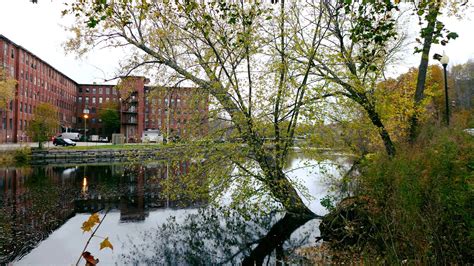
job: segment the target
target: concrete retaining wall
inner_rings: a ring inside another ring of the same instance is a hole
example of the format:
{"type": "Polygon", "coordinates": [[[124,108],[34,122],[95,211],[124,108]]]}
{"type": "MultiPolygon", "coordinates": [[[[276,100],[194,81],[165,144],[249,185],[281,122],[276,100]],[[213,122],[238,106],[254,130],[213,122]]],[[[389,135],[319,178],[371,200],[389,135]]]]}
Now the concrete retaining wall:
{"type": "Polygon", "coordinates": [[[54,149],[48,150],[33,150],[30,159],[30,163],[34,165],[39,165],[63,163],[67,164],[70,163],[90,163],[113,162],[120,162],[140,160],[158,160],[166,158],[172,154],[175,154],[179,151],[175,148],[160,148],[146,149],[140,148],[142,149],[99,149],[77,150],[59,150],[54,149]]]}

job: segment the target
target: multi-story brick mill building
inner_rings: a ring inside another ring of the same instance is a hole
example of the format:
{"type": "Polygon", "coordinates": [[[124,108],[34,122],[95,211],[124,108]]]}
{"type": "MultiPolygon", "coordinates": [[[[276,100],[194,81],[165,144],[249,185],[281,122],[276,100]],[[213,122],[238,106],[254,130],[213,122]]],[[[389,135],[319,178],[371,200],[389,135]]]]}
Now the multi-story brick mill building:
{"type": "Polygon", "coordinates": [[[0,110],[0,143],[30,141],[26,131],[29,121],[33,118],[36,105],[43,102],[47,102],[58,108],[58,120],[61,126],[58,131],[70,130],[84,133],[84,110],[88,111],[87,126],[87,135],[105,135],[103,124],[99,115],[100,110],[111,105],[106,103],[115,102],[120,116],[120,133],[124,134],[128,141],[140,141],[144,131],[151,130],[158,130],[165,135],[184,137],[193,137],[207,134],[208,126],[208,95],[194,88],[169,88],[155,87],[147,85],[149,80],[144,77],[123,77],[120,86],[93,84],[79,84],[23,47],[16,44],[4,36],[0,34],[0,67],[18,81],[15,91],[15,97],[4,110],[0,110]]]}

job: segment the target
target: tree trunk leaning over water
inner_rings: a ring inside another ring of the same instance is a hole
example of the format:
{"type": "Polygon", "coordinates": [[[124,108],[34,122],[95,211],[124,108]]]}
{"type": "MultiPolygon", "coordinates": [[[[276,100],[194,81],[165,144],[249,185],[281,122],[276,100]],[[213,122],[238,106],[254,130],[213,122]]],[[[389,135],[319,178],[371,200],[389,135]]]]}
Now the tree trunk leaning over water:
{"type": "Polygon", "coordinates": [[[308,86],[322,86],[311,75],[312,62],[327,31],[327,27],[324,23],[321,3],[286,3],[282,1],[276,5],[258,2],[252,3],[200,2],[171,3],[158,1],[142,1],[138,4],[131,4],[125,0],[119,0],[109,4],[100,1],[90,2],[77,1],[65,12],[76,16],[77,24],[71,29],[76,35],[68,44],[69,51],[81,54],[100,44],[110,47],[133,46],[132,54],[125,60],[123,72],[116,76],[128,76],[141,67],[155,71],[162,86],[187,81],[210,95],[214,110],[230,120],[237,136],[243,140],[263,174],[259,180],[268,190],[275,200],[281,203],[288,212],[314,215],[304,204],[293,185],[283,173],[288,154],[293,145],[295,131],[300,119],[300,110],[308,86]],[[271,121],[273,145],[265,148],[261,124],[271,121]],[[295,50],[305,47],[304,56],[296,55],[295,50]],[[304,7],[313,8],[314,13],[303,14],[304,7]],[[307,63],[301,62],[302,57],[307,63]]]}

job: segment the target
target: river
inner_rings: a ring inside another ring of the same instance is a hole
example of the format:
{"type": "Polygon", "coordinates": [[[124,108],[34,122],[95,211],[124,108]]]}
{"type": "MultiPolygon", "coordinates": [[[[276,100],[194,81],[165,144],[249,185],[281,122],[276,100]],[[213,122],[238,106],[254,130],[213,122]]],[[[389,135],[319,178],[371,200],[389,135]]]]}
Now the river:
{"type": "MultiPolygon", "coordinates": [[[[305,258],[297,254],[298,249],[315,243],[318,236],[318,220],[296,220],[271,209],[272,204],[266,204],[267,209],[262,212],[256,211],[247,215],[234,211],[229,204],[230,193],[215,204],[209,205],[206,199],[170,198],[163,191],[162,181],[171,176],[184,175],[191,166],[191,162],[170,163],[165,161],[137,164],[53,165],[48,166],[0,168],[0,264],[11,262],[15,265],[74,265],[90,235],[82,232],[81,227],[91,213],[99,211],[101,217],[109,210],[99,230],[86,249],[100,259],[100,265],[120,264],[234,264],[251,260],[273,261],[284,258],[289,262],[303,262],[305,258]],[[113,250],[107,249],[99,250],[99,244],[107,236],[113,246],[113,250]]],[[[301,185],[305,202],[312,211],[321,215],[327,211],[319,201],[330,194],[336,194],[333,184],[347,167],[345,159],[316,160],[294,155],[288,166],[288,176],[301,185]]],[[[83,259],[79,265],[84,265],[83,259]]]]}

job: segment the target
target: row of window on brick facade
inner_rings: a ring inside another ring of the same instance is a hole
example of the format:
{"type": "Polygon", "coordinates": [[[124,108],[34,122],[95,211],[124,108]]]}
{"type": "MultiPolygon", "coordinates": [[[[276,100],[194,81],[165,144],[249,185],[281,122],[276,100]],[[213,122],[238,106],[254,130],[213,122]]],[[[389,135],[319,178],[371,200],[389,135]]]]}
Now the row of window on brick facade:
{"type": "Polygon", "coordinates": [[[79,87],[78,90],[79,93],[99,94],[103,94],[104,90],[106,95],[110,94],[117,95],[117,90],[113,88],[108,87],[102,88],[103,87],[95,88],[85,88],[79,87]]]}
{"type": "MultiPolygon", "coordinates": [[[[56,81],[63,85],[67,85],[67,88],[73,88],[74,86],[73,82],[68,80],[67,78],[63,76],[52,68],[42,64],[39,64],[40,67],[38,72],[38,60],[36,60],[25,51],[20,51],[20,60],[27,68],[32,67],[30,68],[34,69],[31,74],[27,69],[24,76],[23,67],[20,71],[20,75],[21,79],[31,82],[35,85],[37,84],[36,76],[33,75],[34,72],[45,75],[48,75],[49,79],[56,81]]],[[[8,43],[4,42],[4,60],[3,64],[6,69],[6,56],[9,49],[8,43]]],[[[10,72],[11,76],[15,76],[14,67],[10,65],[10,72]]],[[[38,81],[38,85],[41,85],[41,87],[44,87],[44,79],[43,82],[39,76],[38,81]]],[[[14,48],[11,48],[11,59],[15,58],[14,48]]],[[[52,91],[59,91],[59,88],[56,89],[53,84],[52,91]]],[[[47,84],[46,86],[47,90],[48,88],[47,84]]]]}
{"type": "Polygon", "coordinates": [[[27,88],[22,91],[20,87],[20,89],[19,94],[24,96],[24,98],[28,98],[28,97],[34,100],[38,100],[42,101],[51,102],[56,101],[56,105],[60,108],[66,109],[69,110],[73,110],[74,108],[73,104],[67,102],[74,102],[74,97],[69,101],[63,97],[63,100],[57,99],[54,97],[48,95],[44,95],[40,96],[38,92],[34,93],[27,89],[27,88]]]}
{"type": "Polygon", "coordinates": [[[25,81],[33,83],[34,86],[41,86],[39,87],[44,88],[48,91],[51,91],[61,96],[66,97],[69,99],[73,100],[74,96],[67,91],[69,90],[64,90],[64,88],[60,88],[60,87],[53,84],[50,84],[48,87],[48,82],[44,80],[41,80],[41,78],[38,78],[38,83],[36,78],[32,75],[29,76],[27,71],[25,76],[24,78],[23,71],[22,69],[21,71],[20,78],[25,81]]]}
{"type": "MultiPolygon", "coordinates": [[[[84,97],[85,102],[87,104],[96,104],[97,102],[96,98],[97,100],[98,98],[98,103],[101,104],[103,103],[103,98],[101,97],[94,97],[88,98],[90,97],[84,97]],[[89,100],[90,98],[91,100],[91,101],[89,100]]],[[[110,100],[114,101],[114,102],[118,100],[116,98],[112,98],[106,97],[105,100],[105,102],[109,102],[110,100]]],[[[77,103],[82,103],[83,99],[83,97],[79,95],[77,103]]]]}

